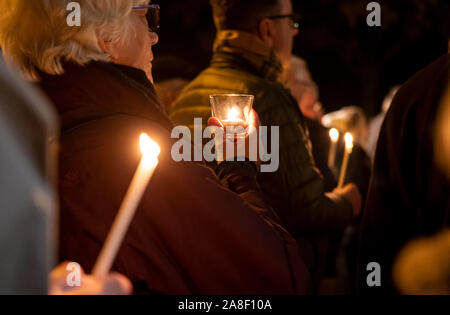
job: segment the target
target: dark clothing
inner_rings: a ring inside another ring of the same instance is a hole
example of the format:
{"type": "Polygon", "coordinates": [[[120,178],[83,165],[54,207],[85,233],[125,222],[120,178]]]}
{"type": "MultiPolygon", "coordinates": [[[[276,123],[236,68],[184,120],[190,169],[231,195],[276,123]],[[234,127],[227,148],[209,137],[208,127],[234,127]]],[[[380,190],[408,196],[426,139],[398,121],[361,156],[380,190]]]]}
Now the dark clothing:
{"type": "MultiPolygon", "coordinates": [[[[328,163],[328,158],[330,147],[329,129],[322,126],[319,122],[306,118],[305,117],[312,145],[312,151],[315,162],[324,179],[324,191],[331,191],[337,187],[337,181],[342,163],[345,147],[344,137],[341,136],[337,148],[335,165],[336,167],[334,171],[329,168],[328,163]]],[[[362,147],[358,144],[354,142],[354,147],[350,157],[346,176],[345,183],[355,183],[358,187],[364,201],[366,197],[368,189],[371,173],[371,161],[369,157],[362,147]]]]}
{"type": "Polygon", "coordinates": [[[337,187],[337,181],[335,175],[328,165],[328,156],[330,148],[330,144],[329,129],[325,128],[318,122],[305,117],[305,119],[309,132],[310,139],[312,144],[312,151],[315,163],[317,167],[320,171],[323,177],[324,185],[324,191],[331,191],[337,187]]]}
{"type": "MultiPolygon", "coordinates": [[[[344,183],[354,183],[358,188],[361,194],[362,198],[362,204],[364,208],[371,176],[372,164],[370,158],[366,152],[358,143],[354,143],[353,149],[349,159],[347,171],[344,183]]],[[[338,143],[336,166],[337,166],[336,171],[337,176],[339,176],[343,160],[345,149],[345,144],[344,137],[341,137],[338,143]]]]}
{"type": "Polygon", "coordinates": [[[58,76],[43,75],[41,86],[57,106],[62,122],[59,186],[61,201],[60,259],[78,261],[88,273],[93,266],[140,159],[138,139],[141,132],[147,132],[161,147],[160,162],[139,206],[113,267],[130,278],[137,293],[202,294],[281,294],[305,293],[308,285],[308,276],[294,240],[277,222],[277,216],[263,202],[256,185],[255,170],[246,163],[238,168],[225,162],[218,170],[224,183],[243,197],[223,187],[213,172],[200,163],[174,162],[171,156],[171,146],[176,141],[170,138],[171,122],[159,108],[153,88],[142,71],[128,67],[102,63],[92,63],[84,67],[69,64],[65,66],[65,74],[58,76]]]}
{"type": "MultiPolygon", "coordinates": [[[[298,107],[297,102],[286,88],[276,80],[278,65],[272,55],[267,52],[259,58],[255,46],[264,51],[264,43],[257,38],[244,32],[223,31],[218,34],[213,58],[210,67],[201,73],[183,92],[172,108],[171,116],[175,123],[193,128],[194,117],[202,117],[204,124],[211,115],[209,95],[229,93],[250,94],[255,95],[254,108],[259,116],[262,126],[279,126],[280,135],[279,142],[280,162],[279,169],[274,173],[260,173],[258,179],[265,196],[279,215],[289,231],[297,237],[332,231],[341,230],[349,223],[352,217],[352,206],[343,196],[333,193],[325,193],[323,178],[316,166],[311,151],[311,145],[305,120],[298,107]],[[248,40],[251,44],[246,44],[241,38],[248,40]]],[[[270,140],[270,128],[267,136],[270,140]]]]}
{"type": "Polygon", "coordinates": [[[435,162],[433,147],[434,124],[441,98],[449,85],[450,55],[447,54],[411,78],[398,92],[387,115],[381,131],[375,158],[374,170],[363,220],[360,242],[360,285],[362,293],[394,293],[395,289],[391,276],[393,262],[400,249],[412,238],[435,234],[450,224],[450,184],[435,162]],[[367,274],[366,267],[369,262],[378,262],[381,266],[381,287],[368,287],[366,283],[367,274]]]}
{"type": "MultiPolygon", "coordinates": [[[[322,254],[327,256],[324,275],[328,277],[335,277],[337,273],[341,278],[340,289],[340,293],[354,293],[356,283],[354,270],[356,270],[358,245],[357,247],[360,218],[356,218],[352,224],[352,226],[347,228],[344,234],[340,232],[333,233],[327,240],[320,240],[324,245],[321,247],[327,247],[327,252],[322,254]],[[339,265],[336,267],[336,262],[339,257],[339,265]]],[[[342,163],[342,158],[344,154],[345,144],[342,135],[338,145],[334,173],[328,166],[328,158],[330,147],[329,129],[322,126],[319,122],[306,118],[312,145],[312,150],[315,161],[324,178],[325,191],[330,191],[337,187],[337,181],[342,163]]],[[[345,183],[353,182],[357,185],[362,196],[363,206],[366,199],[371,173],[371,162],[369,157],[359,145],[355,143],[349,161],[345,183]]]]}

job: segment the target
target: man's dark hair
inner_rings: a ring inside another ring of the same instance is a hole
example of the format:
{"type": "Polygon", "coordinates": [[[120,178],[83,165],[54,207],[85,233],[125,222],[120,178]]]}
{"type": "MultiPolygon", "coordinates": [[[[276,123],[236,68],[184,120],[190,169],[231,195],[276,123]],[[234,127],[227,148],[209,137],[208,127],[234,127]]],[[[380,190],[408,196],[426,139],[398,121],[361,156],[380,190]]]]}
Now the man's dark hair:
{"type": "Polygon", "coordinates": [[[266,17],[279,14],[281,9],[280,0],[209,0],[213,10],[213,17],[217,30],[232,29],[238,30],[251,31],[256,29],[260,20],[266,17]]]}

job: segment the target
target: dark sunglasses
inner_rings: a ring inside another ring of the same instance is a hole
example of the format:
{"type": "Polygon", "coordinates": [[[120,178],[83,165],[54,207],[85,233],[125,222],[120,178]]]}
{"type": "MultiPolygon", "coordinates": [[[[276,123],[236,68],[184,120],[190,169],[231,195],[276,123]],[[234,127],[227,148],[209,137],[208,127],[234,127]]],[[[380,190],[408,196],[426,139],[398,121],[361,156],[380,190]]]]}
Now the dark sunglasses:
{"type": "Polygon", "coordinates": [[[133,6],[132,9],[135,10],[143,10],[147,9],[146,17],[148,24],[148,26],[151,32],[157,32],[160,27],[160,6],[156,4],[149,4],[151,5],[147,5],[133,6]]]}
{"type": "Polygon", "coordinates": [[[291,27],[295,29],[299,29],[300,28],[301,16],[298,14],[291,14],[287,15],[284,15],[270,16],[266,18],[273,20],[277,19],[290,18],[291,22],[291,27]]]}

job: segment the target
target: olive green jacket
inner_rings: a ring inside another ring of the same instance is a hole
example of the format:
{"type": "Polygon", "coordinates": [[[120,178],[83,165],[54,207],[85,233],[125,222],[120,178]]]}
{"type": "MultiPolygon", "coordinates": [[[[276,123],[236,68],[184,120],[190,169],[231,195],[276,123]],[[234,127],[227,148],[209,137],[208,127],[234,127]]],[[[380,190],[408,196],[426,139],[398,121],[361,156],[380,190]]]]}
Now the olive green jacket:
{"type": "Polygon", "coordinates": [[[272,76],[273,71],[264,70],[269,68],[267,63],[260,69],[255,68],[256,63],[240,55],[238,50],[229,49],[225,50],[217,49],[217,46],[210,66],[197,77],[191,84],[186,87],[171,109],[171,117],[175,124],[187,126],[192,129],[194,125],[194,118],[203,118],[204,125],[211,116],[211,109],[209,103],[209,95],[229,93],[250,94],[255,96],[254,107],[260,118],[262,126],[279,126],[280,130],[279,148],[280,152],[280,163],[278,171],[274,173],[259,173],[259,183],[267,199],[277,212],[288,230],[295,236],[301,236],[311,233],[324,232],[340,230],[348,224],[352,217],[352,210],[350,202],[338,194],[324,192],[324,184],[320,171],[316,168],[312,153],[308,132],[304,119],[295,100],[289,91],[272,76]]]}

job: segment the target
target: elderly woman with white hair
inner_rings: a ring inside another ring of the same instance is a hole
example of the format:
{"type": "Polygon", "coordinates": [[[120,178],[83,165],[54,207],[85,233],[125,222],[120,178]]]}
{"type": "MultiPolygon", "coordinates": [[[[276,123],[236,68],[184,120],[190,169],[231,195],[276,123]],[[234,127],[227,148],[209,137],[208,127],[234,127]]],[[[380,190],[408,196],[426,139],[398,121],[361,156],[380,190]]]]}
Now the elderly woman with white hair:
{"type": "Polygon", "coordinates": [[[146,132],[161,146],[160,163],[145,193],[112,268],[127,276],[132,282],[136,293],[207,294],[278,294],[306,293],[309,285],[308,276],[294,239],[279,225],[277,216],[264,202],[255,180],[256,168],[252,162],[223,162],[216,169],[217,176],[201,163],[187,162],[175,163],[171,157],[171,148],[174,141],[170,137],[173,126],[158,103],[152,83],[151,64],[153,59],[152,48],[157,42],[158,14],[159,7],[139,0],[78,0],[81,7],[81,26],[70,27],[66,22],[68,1],[56,0],[16,0],[0,2],[0,43],[6,58],[17,65],[25,75],[38,81],[39,85],[56,106],[61,120],[61,137],[59,166],[60,222],[60,260],[78,261],[86,271],[90,272],[140,159],[136,143],[141,132],[146,132]]]}

